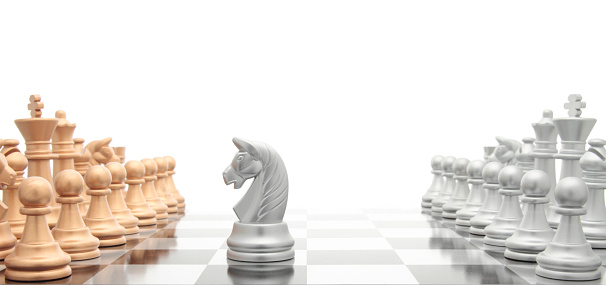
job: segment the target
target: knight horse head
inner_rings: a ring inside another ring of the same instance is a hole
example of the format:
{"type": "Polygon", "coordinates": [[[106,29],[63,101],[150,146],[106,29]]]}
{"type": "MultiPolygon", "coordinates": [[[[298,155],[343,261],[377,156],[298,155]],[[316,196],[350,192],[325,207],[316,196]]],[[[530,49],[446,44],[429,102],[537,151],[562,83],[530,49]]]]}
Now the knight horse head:
{"type": "Polygon", "coordinates": [[[8,163],[4,154],[0,154],[0,190],[4,190],[9,186],[14,184],[16,180],[16,173],[9,165],[8,167],[8,163]]]}
{"type": "Polygon", "coordinates": [[[500,162],[506,165],[515,165],[516,161],[516,155],[519,151],[521,147],[521,143],[516,140],[497,136],[496,139],[498,141],[499,145],[494,149],[493,153],[488,156],[488,161],[492,162],[493,161],[500,162]]]}
{"type": "Polygon", "coordinates": [[[234,207],[234,211],[242,223],[277,223],[282,221],[286,207],[288,195],[288,178],[285,166],[282,160],[277,152],[267,144],[259,142],[254,142],[239,138],[234,138],[233,141],[238,150],[233,159],[231,165],[227,167],[223,174],[224,181],[228,185],[233,183],[235,189],[241,188],[247,179],[255,178],[249,189],[240,201],[234,207]]]}
{"type": "Polygon", "coordinates": [[[119,162],[120,160],[118,156],[115,153],[113,148],[108,145],[113,139],[110,137],[104,139],[90,142],[86,147],[92,155],[90,161],[90,165],[100,165],[101,163],[106,164],[112,162],[119,162]]]}

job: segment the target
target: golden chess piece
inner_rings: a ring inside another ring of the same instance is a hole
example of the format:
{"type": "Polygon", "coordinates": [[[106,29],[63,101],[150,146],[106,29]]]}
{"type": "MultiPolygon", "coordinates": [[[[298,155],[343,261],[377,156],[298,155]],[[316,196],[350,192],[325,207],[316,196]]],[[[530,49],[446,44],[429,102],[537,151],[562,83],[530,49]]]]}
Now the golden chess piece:
{"type": "Polygon", "coordinates": [[[155,161],[151,159],[144,159],[140,161],[145,166],[145,174],[143,178],[145,181],[142,187],[142,191],[146,200],[149,204],[152,209],[156,212],[156,219],[160,222],[167,221],[168,216],[167,211],[168,207],[164,204],[158,196],[156,189],[154,184],[157,179],[156,174],[158,170],[158,167],[155,161]]]}
{"type": "Polygon", "coordinates": [[[108,204],[107,196],[112,192],[108,188],[112,179],[110,171],[106,167],[99,165],[91,167],[87,172],[84,178],[86,184],[90,189],[86,191],[91,197],[91,203],[84,221],[86,225],[90,228],[91,233],[100,240],[100,247],[104,247],[121,245],[126,243],[126,238],[124,237],[125,231],[124,227],[120,225],[112,214],[108,204]]]}
{"type": "Polygon", "coordinates": [[[108,203],[113,216],[117,219],[118,223],[125,228],[125,234],[135,234],[139,232],[138,224],[139,220],[132,214],[130,209],[127,206],[124,199],[123,192],[125,188],[126,170],[124,166],[118,162],[112,162],[104,166],[110,171],[112,179],[110,186],[111,193],[108,197],[108,203]]]}
{"type": "Polygon", "coordinates": [[[173,176],[176,172],[174,170],[176,166],[176,160],[171,156],[165,156],[164,158],[167,162],[168,166],[167,170],[166,185],[168,192],[178,201],[177,207],[179,213],[183,213],[185,208],[185,200],[176,187],[173,176]]]}
{"type": "Polygon", "coordinates": [[[9,184],[3,192],[2,200],[8,207],[5,218],[8,222],[12,232],[18,240],[21,236],[25,223],[25,216],[19,213],[19,209],[23,206],[19,200],[18,195],[18,189],[24,179],[23,175],[28,163],[27,157],[21,153],[17,147],[20,141],[13,139],[4,140],[4,145],[0,152],[5,155],[9,167],[13,169],[16,174],[16,178],[14,184],[9,184]]]}
{"type": "Polygon", "coordinates": [[[100,256],[100,252],[98,248],[100,244],[99,239],[93,236],[90,230],[85,224],[79,211],[78,203],[82,203],[83,199],[80,195],[84,187],[84,182],[82,176],[75,170],[68,169],[57,174],[54,179],[56,192],[58,195],[57,202],[61,204],[60,216],[56,225],[51,231],[53,236],[60,246],[62,250],[69,254],[72,261],[83,260],[95,258],[100,256]]]}
{"type": "Polygon", "coordinates": [[[134,160],[126,162],[125,167],[127,174],[125,183],[128,184],[128,189],[125,200],[126,205],[130,209],[132,214],[139,219],[139,226],[146,226],[155,225],[157,222],[156,217],[156,213],[145,199],[145,197],[141,189],[141,184],[145,182],[143,178],[145,174],[145,166],[140,161],[134,160]]]}
{"type": "Polygon", "coordinates": [[[16,246],[14,252],[5,259],[5,278],[10,280],[21,281],[42,281],[58,279],[70,276],[72,271],[69,265],[71,261],[70,256],[61,249],[59,245],[54,239],[48,227],[45,215],[50,214],[52,210],[49,204],[53,195],[53,191],[49,182],[45,179],[41,177],[28,177],[21,185],[19,189],[19,199],[24,206],[20,209],[20,213],[27,216],[24,231],[20,241],[16,246]]]}
{"type": "Polygon", "coordinates": [[[167,161],[161,157],[155,157],[154,160],[158,166],[158,170],[156,174],[157,179],[154,183],[158,196],[162,201],[168,208],[166,213],[178,213],[178,204],[177,200],[173,198],[171,194],[168,190],[165,181],[167,176],[168,176],[166,172],[168,167],[167,161]]]}

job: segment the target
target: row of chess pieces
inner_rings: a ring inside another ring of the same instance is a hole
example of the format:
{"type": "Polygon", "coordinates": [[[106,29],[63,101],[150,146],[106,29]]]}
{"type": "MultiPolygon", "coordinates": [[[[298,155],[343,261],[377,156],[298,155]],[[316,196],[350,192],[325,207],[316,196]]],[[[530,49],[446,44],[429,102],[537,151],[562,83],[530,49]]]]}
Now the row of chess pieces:
{"type": "Polygon", "coordinates": [[[29,107],[32,118],[14,120],[25,140],[26,149],[23,154],[18,148],[19,141],[12,139],[0,140],[0,185],[3,191],[3,200],[0,204],[0,259],[5,260],[5,279],[19,281],[46,281],[72,276],[70,262],[101,257],[99,247],[119,246],[126,243],[125,235],[138,233],[141,227],[167,223],[170,214],[184,213],[185,203],[184,198],[176,188],[173,177],[176,160],[169,156],[125,162],[125,147],[110,147],[111,138],[91,142],[84,147],[84,139],[72,138],[75,125],[67,121],[63,111],[56,111],[56,118],[41,118],[42,103],[39,95],[31,95],[29,107]],[[29,174],[24,178],[26,169],[29,174]]]}
{"type": "Polygon", "coordinates": [[[602,259],[592,250],[606,248],[606,206],[604,196],[606,185],[606,141],[601,139],[588,140],[590,147],[585,151],[586,139],[597,120],[589,118],[580,118],[581,110],[585,105],[580,95],[571,95],[565,107],[569,109],[569,117],[554,119],[551,110],[545,110],[541,121],[532,124],[537,139],[525,138],[523,144],[511,139],[497,137],[498,147],[485,147],[484,160],[469,161],[465,158],[434,156],[431,162],[434,178],[430,187],[422,199],[422,207],[433,216],[454,221],[456,229],[483,238],[484,250],[502,253],[508,259],[537,263],[535,274],[543,277],[561,280],[593,280],[601,278],[602,259]],[[562,159],[559,181],[556,182],[555,159],[562,159]],[[558,135],[562,141],[561,150],[555,149],[558,135]]]}

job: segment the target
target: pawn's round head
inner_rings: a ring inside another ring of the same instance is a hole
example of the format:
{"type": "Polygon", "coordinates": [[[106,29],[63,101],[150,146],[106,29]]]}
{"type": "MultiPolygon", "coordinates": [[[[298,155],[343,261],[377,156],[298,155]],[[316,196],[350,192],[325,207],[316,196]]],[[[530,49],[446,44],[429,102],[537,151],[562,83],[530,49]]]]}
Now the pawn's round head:
{"type": "Polygon", "coordinates": [[[497,184],[498,182],[498,177],[499,173],[503,168],[504,167],[502,163],[498,162],[490,162],[485,165],[485,166],[482,171],[482,177],[485,181],[486,183],[497,184]]]}
{"type": "Polygon", "coordinates": [[[567,177],[560,180],[557,184],[555,190],[555,198],[560,206],[569,207],[581,207],[587,202],[588,196],[588,188],[584,181],[577,177],[567,177]]]}
{"type": "Polygon", "coordinates": [[[431,161],[431,166],[433,170],[441,170],[442,168],[442,162],[444,158],[444,157],[440,155],[437,155],[433,157],[431,161]]]}
{"type": "Polygon", "coordinates": [[[9,154],[6,158],[8,164],[13,170],[18,171],[22,171],[26,169],[28,165],[28,161],[26,157],[22,153],[18,152],[14,152],[14,153],[9,154]]]}
{"type": "Polygon", "coordinates": [[[84,177],[85,182],[87,186],[91,189],[103,189],[108,187],[112,181],[112,177],[110,171],[104,166],[96,165],[89,168],[84,177]]]}
{"type": "Polygon", "coordinates": [[[121,183],[125,181],[126,177],[126,170],[124,166],[122,166],[122,164],[118,162],[113,162],[106,164],[106,168],[110,171],[112,179],[111,183],[121,183]]]}
{"type": "MultiPolygon", "coordinates": [[[[170,171],[174,170],[176,166],[176,160],[171,156],[164,156],[164,158],[167,162],[168,167],[167,170],[170,171]]],[[[438,168],[439,170],[439,167],[438,168]]]]}
{"type": "Polygon", "coordinates": [[[81,174],[75,170],[67,169],[62,171],[54,177],[54,183],[56,192],[61,196],[75,196],[80,195],[84,188],[84,181],[81,174]]]}
{"type": "Polygon", "coordinates": [[[124,167],[125,167],[126,172],[129,179],[141,179],[145,174],[145,168],[144,164],[139,161],[135,160],[131,160],[126,163],[124,167]]]}
{"type": "Polygon", "coordinates": [[[151,176],[156,174],[158,171],[158,167],[155,161],[151,159],[146,159],[148,158],[141,160],[145,168],[145,175],[151,176]]]}
{"type": "Polygon", "coordinates": [[[541,170],[530,170],[523,176],[521,182],[521,186],[522,190],[526,196],[533,197],[545,197],[549,192],[551,188],[551,180],[548,174],[541,170]]]}
{"type": "Polygon", "coordinates": [[[454,163],[453,168],[455,175],[462,176],[467,176],[467,167],[470,162],[468,159],[464,158],[457,158],[454,163]]]}
{"type": "Polygon", "coordinates": [[[522,170],[518,167],[513,165],[509,165],[504,167],[498,174],[498,181],[502,188],[507,189],[520,189],[521,185],[521,180],[524,174],[522,170]]]}
{"type": "Polygon", "coordinates": [[[485,162],[481,160],[474,160],[469,163],[467,167],[467,172],[469,177],[473,179],[482,179],[482,172],[485,165],[485,162]]]}
{"type": "Polygon", "coordinates": [[[453,172],[454,170],[454,163],[456,159],[455,157],[451,156],[447,156],[442,160],[441,167],[443,171],[448,172],[453,172]]]}
{"type": "Polygon", "coordinates": [[[167,161],[162,157],[155,157],[153,160],[156,162],[157,166],[157,172],[159,173],[163,173],[167,171],[168,167],[167,161]]]}
{"type": "Polygon", "coordinates": [[[49,204],[51,200],[52,194],[52,187],[48,181],[41,177],[34,176],[26,179],[22,182],[18,190],[18,195],[19,199],[24,206],[45,206],[49,204]]]}

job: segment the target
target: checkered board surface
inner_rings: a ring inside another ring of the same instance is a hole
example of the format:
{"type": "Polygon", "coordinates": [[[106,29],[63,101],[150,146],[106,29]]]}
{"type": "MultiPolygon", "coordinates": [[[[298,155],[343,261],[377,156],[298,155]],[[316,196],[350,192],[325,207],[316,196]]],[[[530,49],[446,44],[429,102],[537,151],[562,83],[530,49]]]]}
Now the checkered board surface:
{"type": "MultiPolygon", "coordinates": [[[[226,259],[226,241],[236,217],[232,212],[198,213],[193,209],[188,209],[184,215],[172,215],[168,223],[150,228],[142,228],[139,234],[129,235],[127,245],[101,249],[101,258],[71,263],[73,273],[71,277],[44,283],[101,284],[353,284],[507,284],[566,283],[535,276],[534,271],[536,264],[512,261],[503,257],[502,249],[484,247],[481,237],[471,236],[455,227],[453,221],[436,218],[418,209],[333,210],[289,209],[284,219],[289,225],[290,232],[295,239],[295,260],[264,264],[234,262],[226,259]]],[[[606,277],[600,280],[574,283],[606,284],[606,277]]],[[[606,250],[595,252],[606,259],[606,250]]],[[[0,276],[0,282],[5,282],[4,276],[0,276]]],[[[4,275],[3,264],[0,274],[4,275]]]]}

